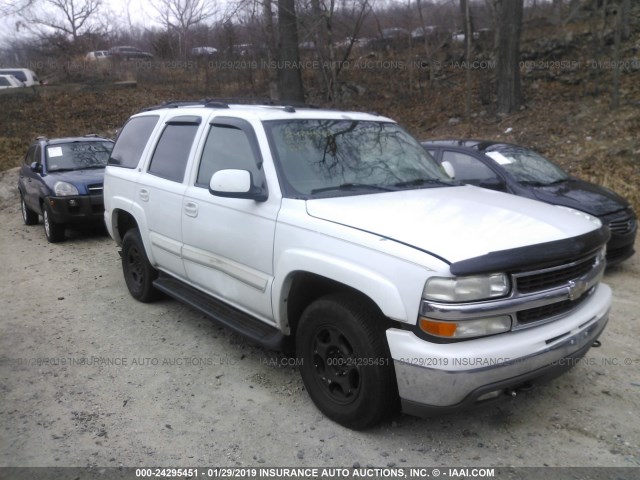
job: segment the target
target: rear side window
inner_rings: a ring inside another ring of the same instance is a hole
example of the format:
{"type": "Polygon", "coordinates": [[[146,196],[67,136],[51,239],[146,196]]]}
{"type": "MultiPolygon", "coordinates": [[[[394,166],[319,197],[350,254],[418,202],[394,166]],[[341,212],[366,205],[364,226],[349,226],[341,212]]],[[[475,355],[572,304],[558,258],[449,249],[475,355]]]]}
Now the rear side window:
{"type": "Polygon", "coordinates": [[[149,173],[175,182],[182,182],[192,144],[199,125],[195,124],[170,124],[166,126],[157,145],[149,167],[149,173]]]}
{"type": "Polygon", "coordinates": [[[125,125],[118,136],[110,158],[108,164],[132,169],[137,167],[141,156],[152,132],[158,121],[159,116],[143,116],[130,119],[125,125]]]}

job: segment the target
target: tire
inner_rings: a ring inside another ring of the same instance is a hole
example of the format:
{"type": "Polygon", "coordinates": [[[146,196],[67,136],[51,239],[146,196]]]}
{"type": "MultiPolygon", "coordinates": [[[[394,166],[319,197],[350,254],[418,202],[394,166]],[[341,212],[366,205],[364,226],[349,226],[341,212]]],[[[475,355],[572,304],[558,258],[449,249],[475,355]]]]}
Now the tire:
{"type": "Polygon", "coordinates": [[[63,241],[65,238],[65,226],[62,224],[56,223],[52,220],[51,215],[50,208],[45,204],[42,209],[43,215],[43,221],[44,229],[47,240],[51,243],[57,243],[63,241]]]}
{"type": "Polygon", "coordinates": [[[385,336],[385,318],[368,300],[347,294],[332,294],[317,300],[308,306],[301,317],[296,334],[296,346],[303,382],[313,402],[327,417],[346,427],[357,430],[369,428],[379,423],[386,416],[396,412],[398,404],[398,394],[395,373],[385,336]]]}
{"type": "Polygon", "coordinates": [[[154,288],[153,282],[158,276],[158,272],[150,263],[146,254],[139,230],[136,228],[131,228],[125,233],[122,244],[122,266],[124,278],[130,294],[137,300],[141,302],[148,303],[153,301],[159,298],[160,292],[154,288]]]}
{"type": "Polygon", "coordinates": [[[25,225],[34,225],[38,224],[39,220],[39,215],[28,207],[26,204],[22,194],[20,195],[21,209],[22,217],[25,225]]]}

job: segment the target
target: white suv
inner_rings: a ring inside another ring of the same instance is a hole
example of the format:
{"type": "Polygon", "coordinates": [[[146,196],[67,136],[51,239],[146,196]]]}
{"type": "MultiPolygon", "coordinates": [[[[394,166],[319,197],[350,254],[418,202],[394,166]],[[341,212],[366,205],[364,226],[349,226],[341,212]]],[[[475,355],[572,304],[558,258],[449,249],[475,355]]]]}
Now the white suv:
{"type": "Polygon", "coordinates": [[[580,212],[452,182],[417,142],[391,119],[369,114],[291,107],[233,105],[213,101],[173,104],[151,108],[130,118],[116,140],[104,182],[105,220],[111,235],[122,248],[123,275],[131,295],[142,302],[150,301],[163,291],[263,345],[296,353],[306,388],[319,409],[332,419],[354,429],[374,425],[400,404],[405,412],[420,415],[482,403],[556,375],[572,366],[595,342],[607,323],[612,291],[601,282],[608,230],[595,218],[580,212]]]}

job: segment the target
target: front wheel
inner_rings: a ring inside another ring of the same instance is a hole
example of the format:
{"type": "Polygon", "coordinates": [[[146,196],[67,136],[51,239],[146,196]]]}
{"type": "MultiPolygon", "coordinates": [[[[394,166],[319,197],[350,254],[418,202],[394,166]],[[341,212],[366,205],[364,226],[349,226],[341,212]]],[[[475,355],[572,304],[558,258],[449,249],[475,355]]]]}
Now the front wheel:
{"type": "Polygon", "coordinates": [[[153,282],[158,276],[158,271],[150,264],[138,228],[132,228],[126,232],[123,239],[122,246],[122,265],[124,278],[129,291],[132,296],[139,301],[147,303],[156,300],[161,293],[153,287],[153,282]]]}
{"type": "Polygon", "coordinates": [[[63,241],[65,238],[65,227],[63,224],[55,223],[51,217],[51,213],[49,207],[44,205],[42,210],[43,216],[43,221],[44,229],[47,240],[51,243],[57,243],[63,241]]]}
{"type": "Polygon", "coordinates": [[[297,356],[300,360],[301,375],[306,388],[317,407],[329,418],[346,427],[359,430],[376,425],[387,415],[395,412],[398,396],[394,368],[386,342],[384,317],[375,306],[365,299],[352,295],[336,294],[324,297],[312,303],[303,313],[297,330],[296,341],[297,356]]]}

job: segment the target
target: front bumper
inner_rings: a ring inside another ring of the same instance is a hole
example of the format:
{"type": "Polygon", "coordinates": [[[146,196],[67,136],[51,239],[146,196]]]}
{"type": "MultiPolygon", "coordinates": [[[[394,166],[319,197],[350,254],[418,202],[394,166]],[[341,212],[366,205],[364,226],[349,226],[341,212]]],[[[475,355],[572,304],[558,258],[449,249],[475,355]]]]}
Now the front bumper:
{"type": "Polygon", "coordinates": [[[46,200],[51,208],[51,215],[52,219],[55,223],[66,224],[80,224],[84,223],[91,224],[102,223],[104,219],[104,208],[103,195],[83,195],[59,197],[48,197],[46,200]]]}
{"type": "Polygon", "coordinates": [[[605,328],[612,297],[610,287],[601,283],[588,300],[566,317],[537,327],[473,340],[443,344],[432,343],[419,338],[409,331],[397,329],[387,329],[387,338],[394,363],[399,392],[405,412],[420,415],[463,408],[480,402],[494,393],[502,390],[519,387],[523,384],[557,376],[577,364],[605,328]]]}

